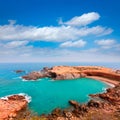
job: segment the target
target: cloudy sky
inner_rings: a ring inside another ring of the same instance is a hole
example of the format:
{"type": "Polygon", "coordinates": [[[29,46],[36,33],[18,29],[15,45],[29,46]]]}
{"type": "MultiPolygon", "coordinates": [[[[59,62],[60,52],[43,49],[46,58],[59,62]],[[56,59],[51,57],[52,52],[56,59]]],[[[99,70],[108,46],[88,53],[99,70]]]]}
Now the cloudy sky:
{"type": "Polygon", "coordinates": [[[120,8],[120,4],[119,0],[87,0],[89,1],[81,0],[0,0],[0,62],[120,62],[120,12],[119,14],[120,8]]]}

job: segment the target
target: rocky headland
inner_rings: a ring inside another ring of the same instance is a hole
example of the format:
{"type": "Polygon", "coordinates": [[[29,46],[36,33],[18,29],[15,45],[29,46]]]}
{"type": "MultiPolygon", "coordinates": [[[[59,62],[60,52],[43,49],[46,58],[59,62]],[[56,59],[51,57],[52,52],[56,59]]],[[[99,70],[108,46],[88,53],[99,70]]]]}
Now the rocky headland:
{"type": "Polygon", "coordinates": [[[46,67],[44,68],[40,71],[34,71],[24,76],[22,76],[23,79],[28,80],[38,80],[40,78],[48,77],[55,80],[62,80],[73,79],[86,77],[91,78],[95,78],[96,76],[96,79],[101,80],[107,82],[109,82],[116,85],[119,83],[120,79],[120,75],[119,70],[113,70],[109,68],[102,67],[96,66],[54,66],[56,67],[48,68],[46,67]]]}
{"type": "Polygon", "coordinates": [[[0,99],[0,120],[14,120],[19,117],[17,116],[19,115],[23,115],[24,113],[24,111],[26,111],[28,104],[28,102],[24,96],[20,95],[13,95],[11,96],[10,96],[3,98],[0,99]]]}
{"type": "Polygon", "coordinates": [[[45,118],[47,120],[94,120],[98,119],[103,120],[115,120],[113,119],[119,120],[120,118],[120,71],[119,73],[120,70],[113,70],[109,68],[102,67],[96,66],[54,66],[56,67],[48,68],[46,67],[42,70],[38,72],[32,72],[29,74],[25,76],[23,76],[23,79],[32,80],[36,80],[40,78],[47,77],[48,77],[55,80],[63,80],[81,78],[92,78],[94,79],[103,81],[114,85],[114,87],[112,88],[107,89],[105,93],[93,95],[89,95],[91,96],[91,100],[86,104],[81,104],[76,101],[72,100],[69,101],[69,102],[72,107],[64,110],[62,110],[58,108],[52,111],[52,113],[48,115],[44,115],[40,117],[43,118],[45,118]]]}

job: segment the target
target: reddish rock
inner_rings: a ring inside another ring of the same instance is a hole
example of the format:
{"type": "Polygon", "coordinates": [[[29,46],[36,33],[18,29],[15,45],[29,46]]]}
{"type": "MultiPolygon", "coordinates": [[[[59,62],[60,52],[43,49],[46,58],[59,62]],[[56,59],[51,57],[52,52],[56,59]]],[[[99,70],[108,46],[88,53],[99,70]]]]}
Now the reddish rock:
{"type": "Polygon", "coordinates": [[[110,79],[113,80],[120,81],[120,75],[118,74],[116,74],[113,72],[99,71],[85,71],[84,73],[88,76],[97,76],[110,79]]]}
{"type": "Polygon", "coordinates": [[[91,66],[79,66],[73,67],[75,66],[71,67],[73,66],[57,66],[50,68],[46,67],[42,69],[44,70],[29,73],[28,75],[22,76],[23,79],[30,80],[36,80],[40,78],[47,77],[57,80],[73,79],[80,78],[88,76],[96,76],[110,79],[118,81],[120,81],[120,74],[118,74],[119,71],[114,72],[114,71],[108,68],[101,67],[91,66]]]}
{"type": "Polygon", "coordinates": [[[24,96],[18,95],[14,95],[6,97],[9,99],[7,100],[26,100],[24,96]]]}
{"type": "Polygon", "coordinates": [[[40,72],[32,72],[29,74],[21,77],[26,80],[36,80],[40,78],[43,78],[44,76],[45,75],[40,72]]]}
{"type": "Polygon", "coordinates": [[[118,70],[114,71],[118,74],[120,74],[120,70],[118,70]]]}
{"type": "Polygon", "coordinates": [[[51,112],[52,117],[53,116],[54,117],[58,117],[62,116],[62,110],[58,108],[57,108],[55,109],[51,112]]]}
{"type": "Polygon", "coordinates": [[[82,78],[86,77],[88,75],[84,73],[81,73],[80,76],[82,78]]]}
{"type": "Polygon", "coordinates": [[[65,117],[69,119],[71,119],[73,116],[71,112],[64,112],[65,117]]]}
{"type": "Polygon", "coordinates": [[[28,104],[26,100],[25,101],[25,97],[18,95],[15,95],[8,97],[8,100],[0,99],[0,120],[10,120],[10,118],[13,119],[11,118],[15,119],[13,118],[17,117],[18,113],[24,109],[28,108],[27,107],[27,103],[28,104]]]}
{"type": "Polygon", "coordinates": [[[82,73],[75,73],[67,72],[69,73],[57,74],[56,73],[56,77],[53,78],[56,80],[63,80],[74,79],[81,78],[86,76],[86,74],[82,73]]]}
{"type": "Polygon", "coordinates": [[[19,73],[26,72],[23,70],[16,70],[13,72],[19,73]]]}
{"type": "Polygon", "coordinates": [[[71,100],[69,102],[70,106],[71,105],[75,108],[79,107],[80,105],[77,101],[71,100]]]}
{"type": "Polygon", "coordinates": [[[105,93],[93,95],[90,96],[94,97],[98,97],[110,103],[110,104],[114,104],[114,105],[119,103],[120,105],[120,84],[118,85],[113,88],[108,88],[105,93]]]}
{"type": "Polygon", "coordinates": [[[88,107],[92,107],[99,108],[101,107],[101,103],[98,101],[90,100],[87,105],[88,107]]]}

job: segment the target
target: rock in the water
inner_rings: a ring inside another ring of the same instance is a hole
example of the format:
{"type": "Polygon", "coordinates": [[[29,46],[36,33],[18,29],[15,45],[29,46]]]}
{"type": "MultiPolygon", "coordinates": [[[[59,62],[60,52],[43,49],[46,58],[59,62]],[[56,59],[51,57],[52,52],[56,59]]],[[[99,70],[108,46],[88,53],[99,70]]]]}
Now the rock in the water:
{"type": "Polygon", "coordinates": [[[69,102],[70,106],[71,105],[75,108],[79,107],[80,105],[77,101],[71,100],[69,102]]]}
{"type": "Polygon", "coordinates": [[[23,70],[16,70],[13,72],[19,73],[26,72],[23,70]]]}

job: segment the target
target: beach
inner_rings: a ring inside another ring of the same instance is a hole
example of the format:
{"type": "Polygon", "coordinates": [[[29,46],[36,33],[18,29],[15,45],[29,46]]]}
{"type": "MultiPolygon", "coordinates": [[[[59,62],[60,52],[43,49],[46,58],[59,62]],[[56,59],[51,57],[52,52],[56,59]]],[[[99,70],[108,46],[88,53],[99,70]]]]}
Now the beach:
{"type": "Polygon", "coordinates": [[[114,86],[119,84],[119,81],[111,80],[110,79],[97,76],[87,76],[87,78],[96,79],[94,80],[99,80],[108,84],[112,87],[114,87],[114,86]]]}

